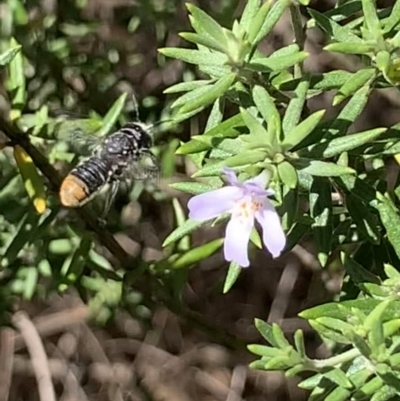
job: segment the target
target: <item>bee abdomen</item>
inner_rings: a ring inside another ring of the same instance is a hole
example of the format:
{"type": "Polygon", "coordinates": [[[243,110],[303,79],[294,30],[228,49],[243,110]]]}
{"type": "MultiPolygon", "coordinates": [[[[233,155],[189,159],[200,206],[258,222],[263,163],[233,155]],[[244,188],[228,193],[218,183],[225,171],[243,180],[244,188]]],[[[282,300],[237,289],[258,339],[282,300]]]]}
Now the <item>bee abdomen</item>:
{"type": "Polygon", "coordinates": [[[61,185],[59,194],[61,203],[63,206],[70,207],[76,207],[81,206],[90,195],[87,185],[75,175],[69,174],[63,181],[61,185]]]}
{"type": "Polygon", "coordinates": [[[91,157],[91,158],[74,168],[64,180],[62,183],[60,190],[60,200],[63,205],[69,207],[77,207],[88,201],[102,187],[108,182],[109,176],[108,171],[110,170],[108,165],[102,160],[97,157],[91,157]]]}

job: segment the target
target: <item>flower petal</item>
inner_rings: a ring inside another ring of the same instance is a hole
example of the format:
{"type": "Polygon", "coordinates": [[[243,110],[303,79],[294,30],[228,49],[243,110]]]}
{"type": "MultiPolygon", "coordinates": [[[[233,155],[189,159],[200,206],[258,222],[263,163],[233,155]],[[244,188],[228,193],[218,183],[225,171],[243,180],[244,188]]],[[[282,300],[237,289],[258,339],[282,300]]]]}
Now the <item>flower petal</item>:
{"type": "Polygon", "coordinates": [[[188,202],[189,214],[189,218],[202,221],[208,220],[219,216],[230,211],[233,208],[235,201],[243,196],[243,192],[240,188],[232,186],[228,186],[192,197],[188,202]]]}
{"type": "Polygon", "coordinates": [[[254,178],[247,180],[243,183],[244,188],[249,192],[255,195],[260,196],[272,196],[275,192],[270,189],[265,189],[271,177],[271,172],[267,169],[262,171],[259,175],[254,178]]]}
{"type": "Polygon", "coordinates": [[[234,186],[239,184],[237,175],[236,174],[234,170],[228,167],[224,167],[222,170],[226,178],[230,185],[234,186]]]}
{"type": "Polygon", "coordinates": [[[274,258],[280,255],[286,244],[286,238],[283,230],[281,225],[280,218],[274,207],[270,201],[267,198],[265,201],[264,208],[255,214],[256,219],[260,224],[262,228],[263,234],[263,241],[265,245],[271,253],[274,258]]]}
{"type": "Polygon", "coordinates": [[[251,179],[246,181],[245,183],[253,183],[255,184],[259,187],[264,189],[268,184],[271,178],[272,174],[271,170],[265,169],[257,176],[251,179]]]}
{"type": "Polygon", "coordinates": [[[251,232],[254,225],[254,219],[241,219],[232,217],[227,225],[224,244],[224,256],[227,261],[233,261],[237,263],[242,267],[248,267],[250,263],[248,257],[248,244],[251,232]]]}

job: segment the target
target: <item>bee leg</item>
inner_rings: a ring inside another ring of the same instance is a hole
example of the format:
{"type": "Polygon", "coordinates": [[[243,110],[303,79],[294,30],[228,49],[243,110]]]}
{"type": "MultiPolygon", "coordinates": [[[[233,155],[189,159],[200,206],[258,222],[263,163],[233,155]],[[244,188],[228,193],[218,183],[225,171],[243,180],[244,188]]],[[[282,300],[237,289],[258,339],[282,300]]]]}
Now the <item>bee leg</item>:
{"type": "Polygon", "coordinates": [[[144,154],[149,158],[152,164],[151,166],[146,166],[143,168],[142,166],[142,173],[141,171],[143,178],[140,179],[153,178],[158,178],[158,174],[160,173],[160,164],[158,158],[152,153],[150,149],[146,149],[142,150],[143,155],[144,154]]]}
{"type": "Polygon", "coordinates": [[[109,195],[106,198],[104,206],[103,211],[99,219],[99,223],[101,221],[106,222],[106,218],[114,201],[118,191],[120,182],[116,180],[111,182],[111,187],[109,195]]]}
{"type": "Polygon", "coordinates": [[[107,226],[107,222],[104,218],[100,217],[98,217],[97,220],[98,225],[102,228],[105,228],[107,226]]]}

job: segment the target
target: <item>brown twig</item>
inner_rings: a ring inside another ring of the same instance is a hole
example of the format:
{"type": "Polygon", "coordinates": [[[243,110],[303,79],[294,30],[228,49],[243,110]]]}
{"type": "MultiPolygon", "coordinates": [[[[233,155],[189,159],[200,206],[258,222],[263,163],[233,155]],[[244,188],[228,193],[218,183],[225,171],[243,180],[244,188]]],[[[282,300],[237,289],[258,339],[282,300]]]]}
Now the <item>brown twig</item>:
{"type": "Polygon", "coordinates": [[[47,356],[45,352],[43,344],[39,335],[34,325],[25,313],[21,311],[13,315],[12,320],[13,325],[20,331],[26,343],[31,359],[32,365],[34,369],[39,391],[40,401],[56,401],[55,394],[48,362],[47,356]]]}
{"type": "MultiPolygon", "coordinates": [[[[73,325],[86,321],[89,315],[89,310],[87,306],[79,306],[77,307],[50,314],[34,319],[33,324],[34,322],[37,332],[43,337],[50,336],[58,333],[73,325]]],[[[17,351],[23,348],[25,344],[23,336],[19,333],[15,333],[15,350],[17,351]]]]}
{"type": "Polygon", "coordinates": [[[8,399],[12,376],[14,355],[14,345],[15,341],[14,330],[7,328],[3,328],[0,332],[0,401],[7,401],[8,399]]]}

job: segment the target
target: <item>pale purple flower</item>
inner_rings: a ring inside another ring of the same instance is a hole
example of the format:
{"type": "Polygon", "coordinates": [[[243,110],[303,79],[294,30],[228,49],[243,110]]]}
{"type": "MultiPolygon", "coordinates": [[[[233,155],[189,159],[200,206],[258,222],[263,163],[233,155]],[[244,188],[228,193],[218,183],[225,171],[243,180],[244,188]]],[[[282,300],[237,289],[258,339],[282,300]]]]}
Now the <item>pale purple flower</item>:
{"type": "Polygon", "coordinates": [[[249,267],[248,250],[248,244],[255,220],[261,225],[263,242],[274,257],[279,256],[286,244],[286,239],[281,225],[279,216],[268,197],[274,194],[273,190],[265,189],[267,181],[266,173],[262,173],[253,179],[240,183],[234,171],[227,168],[223,170],[230,185],[202,194],[192,197],[188,203],[190,219],[203,221],[215,218],[226,213],[232,214],[230,220],[227,224],[224,245],[224,256],[227,261],[233,261],[244,267],[249,267]]]}

